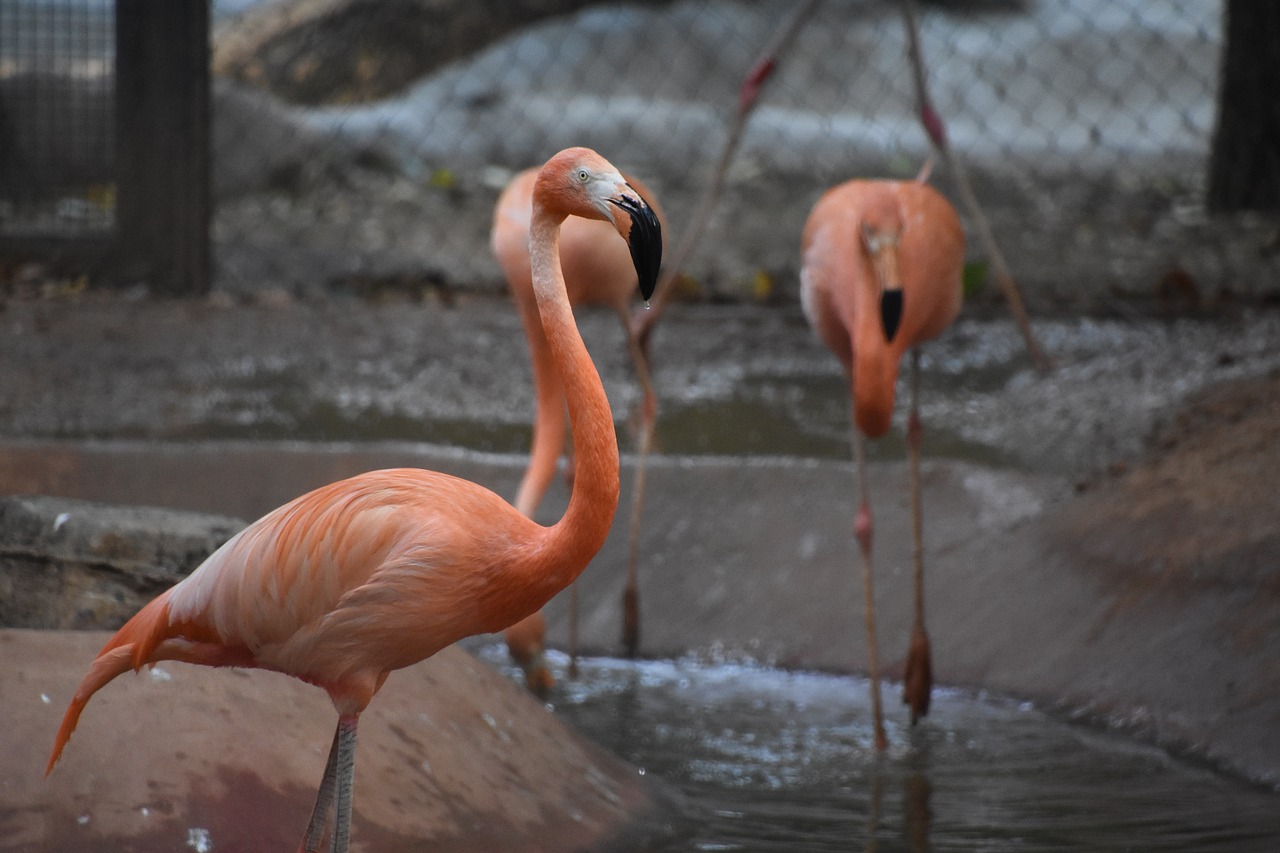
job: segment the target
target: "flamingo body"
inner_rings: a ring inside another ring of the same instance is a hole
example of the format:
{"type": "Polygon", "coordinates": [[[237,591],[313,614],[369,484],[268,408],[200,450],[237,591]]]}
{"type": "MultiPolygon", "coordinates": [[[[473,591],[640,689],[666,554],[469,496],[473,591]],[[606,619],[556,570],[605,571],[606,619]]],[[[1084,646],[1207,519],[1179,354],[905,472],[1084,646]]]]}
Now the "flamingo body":
{"type": "Polygon", "coordinates": [[[801,299],[806,316],[819,337],[842,362],[851,383],[854,454],[859,475],[860,501],[853,528],[863,557],[864,607],[876,744],[881,749],[887,745],[881,713],[871,553],[873,525],[867,486],[864,438],[884,435],[892,420],[900,361],[906,351],[913,351],[911,412],[906,433],[910,463],[915,575],[915,615],[904,674],[904,702],[910,706],[912,723],[928,712],[932,681],[930,644],[924,625],[922,518],[919,470],[921,426],[917,411],[918,345],[939,335],[955,318],[961,305],[964,240],[959,218],[946,198],[921,181],[852,180],[832,188],[819,199],[806,223],[802,239],[801,299]]]}
{"type": "Polygon", "coordinates": [[[950,203],[930,186],[912,181],[852,180],[825,192],[813,209],[803,231],[801,297],[806,316],[823,342],[840,359],[851,379],[857,426],[872,439],[887,432],[895,404],[895,387],[902,355],[911,347],[936,337],[952,323],[961,305],[964,238],[959,219],[950,203]],[[902,294],[902,313],[896,333],[890,341],[884,333],[878,299],[896,283],[882,279],[895,277],[902,294]],[[865,245],[868,230],[883,241],[897,240],[897,252],[877,259],[865,245]]]}
{"type": "Polygon", "coordinates": [[[554,367],[561,378],[572,424],[578,476],[565,516],[549,527],[538,525],[499,496],[469,481],[432,471],[398,469],[370,472],[317,489],[267,514],[228,541],[189,576],[142,608],[103,648],[73,697],[57,734],[48,767],[51,771],[92,694],[123,672],[162,660],[262,668],[285,673],[326,689],[338,711],[339,722],[317,800],[301,849],[313,853],[325,832],[330,804],[336,802],[332,850],[347,850],[357,719],[391,672],[424,659],[465,636],[499,630],[535,612],[579,575],[605,541],[618,503],[618,451],[609,402],[575,324],[563,283],[557,247],[560,223],[570,214],[605,220],[631,249],[645,295],[653,291],[661,250],[657,219],[610,164],[590,149],[573,148],[553,156],[537,175],[531,224],[533,290],[554,367]]]}
{"type": "MultiPolygon", "coordinates": [[[[541,590],[529,589],[513,595],[509,577],[528,561],[529,542],[538,540],[538,527],[493,493],[469,481],[420,469],[394,469],[367,473],[317,489],[269,513],[226,542],[185,579],[145,606],[102,650],[111,677],[162,660],[259,668],[289,674],[327,689],[339,713],[357,713],[366,706],[389,672],[420,661],[473,632],[467,626],[484,625],[496,631],[523,615],[522,596],[541,597],[541,590]]],[[[64,725],[55,748],[54,760],[72,731],[64,725]]],[[[558,590],[552,578],[540,578],[550,596],[558,590]]],[[[83,708],[92,691],[73,700],[73,708],[83,708]]]]}

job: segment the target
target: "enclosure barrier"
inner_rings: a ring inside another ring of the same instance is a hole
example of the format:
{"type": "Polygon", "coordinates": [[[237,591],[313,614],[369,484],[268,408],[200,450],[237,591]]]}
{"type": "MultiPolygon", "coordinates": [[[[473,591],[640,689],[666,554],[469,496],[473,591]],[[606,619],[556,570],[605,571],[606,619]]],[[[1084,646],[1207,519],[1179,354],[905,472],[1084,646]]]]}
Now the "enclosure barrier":
{"type": "MultiPolygon", "coordinates": [[[[567,144],[591,145],[645,178],[658,194],[676,231],[688,222],[729,127],[741,81],[792,5],[786,0],[766,2],[513,3],[219,0],[210,6],[121,0],[0,0],[0,261],[11,280],[19,260],[62,258],[78,245],[112,253],[112,271],[84,261],[91,279],[183,292],[361,294],[392,288],[417,294],[439,288],[501,292],[501,279],[487,249],[489,211],[506,178],[567,144]],[[538,18],[535,7],[564,13],[538,18]]],[[[1205,199],[1224,42],[1222,6],[1200,0],[1009,0],[922,4],[922,46],[934,99],[1032,309],[1207,311],[1219,305],[1276,299],[1279,238],[1273,217],[1208,212],[1205,199]]],[[[914,176],[929,149],[917,118],[898,3],[824,0],[797,34],[754,113],[682,292],[689,298],[788,300],[796,295],[799,229],[822,189],[856,175],[914,176]]],[[[973,300],[998,299],[971,240],[969,284],[973,300]]],[[[934,183],[952,193],[951,175],[935,167],[934,183]]]]}

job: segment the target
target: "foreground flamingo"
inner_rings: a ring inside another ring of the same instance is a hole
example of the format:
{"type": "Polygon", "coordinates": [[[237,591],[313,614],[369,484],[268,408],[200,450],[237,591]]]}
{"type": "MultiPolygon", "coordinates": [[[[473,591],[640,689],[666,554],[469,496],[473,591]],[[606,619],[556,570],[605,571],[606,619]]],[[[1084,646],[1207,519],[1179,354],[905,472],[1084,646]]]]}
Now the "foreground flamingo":
{"type": "Polygon", "coordinates": [[[59,729],[47,769],[51,771],[91,696],[120,673],[162,660],[275,670],[323,687],[339,713],[335,737],[301,850],[313,853],[321,842],[336,795],[332,851],[348,850],[357,720],[391,671],[417,663],[465,636],[501,630],[540,608],[579,575],[604,542],[616,511],[619,489],[618,452],[610,405],[574,322],[557,254],[560,224],[570,214],[607,221],[628,244],[646,298],[654,286],[661,255],[660,230],[652,211],[607,161],[589,149],[573,148],[558,152],[540,171],[534,191],[531,236],[534,290],[554,365],[565,388],[577,464],[575,485],[565,515],[551,528],[538,525],[497,495],[469,481],[420,469],[374,471],[317,489],[264,516],[223,545],[190,576],[146,605],[107,643],[80,684],[59,729]]]}
{"type": "MultiPolygon", "coordinates": [[[[860,502],[854,528],[863,558],[865,616],[877,747],[886,746],[880,697],[871,558],[872,524],[867,485],[864,436],[879,437],[889,428],[895,401],[895,385],[903,352],[939,335],[955,319],[961,303],[964,238],[955,210],[940,194],[920,181],[903,182],[851,180],[828,191],[815,205],[805,226],[802,243],[802,305],[819,338],[840,358],[852,382],[853,448],[859,476],[860,502]]],[[[910,705],[912,723],[928,712],[932,680],[929,640],[924,627],[922,525],[919,471],[921,428],[917,406],[919,349],[912,349],[911,398],[907,435],[910,463],[915,580],[915,614],[904,680],[904,701],[910,705]]]]}
{"type": "MultiPolygon", "coordinates": [[[[548,488],[565,445],[566,424],[563,386],[552,360],[546,336],[539,321],[532,284],[529,247],[530,219],[536,168],[517,174],[500,195],[495,207],[491,239],[492,249],[502,268],[525,329],[531,355],[536,402],[531,458],[515,498],[515,506],[527,515],[533,515],[548,488]]],[[[639,604],[636,573],[639,523],[643,506],[645,459],[650,448],[656,407],[647,360],[631,330],[630,307],[637,274],[623,244],[617,241],[606,223],[571,216],[562,226],[560,252],[568,296],[571,305],[603,305],[613,308],[621,320],[634,370],[642,391],[640,442],[630,524],[628,568],[623,601],[624,624],[623,643],[629,654],[635,655],[639,640],[639,604]]],[[[503,633],[513,658],[523,668],[528,686],[539,694],[549,687],[552,681],[543,654],[545,619],[539,611],[503,633]]],[[[650,204],[660,222],[664,219],[652,193],[641,183],[628,177],[630,185],[650,204]]],[[[570,659],[576,659],[576,597],[570,609],[570,659]]]]}

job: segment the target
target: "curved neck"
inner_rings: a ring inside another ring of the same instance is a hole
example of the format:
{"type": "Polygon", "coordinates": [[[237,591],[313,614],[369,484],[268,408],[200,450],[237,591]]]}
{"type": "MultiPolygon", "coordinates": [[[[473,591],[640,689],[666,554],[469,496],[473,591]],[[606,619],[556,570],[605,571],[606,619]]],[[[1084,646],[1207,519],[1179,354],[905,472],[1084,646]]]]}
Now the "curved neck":
{"type": "Polygon", "coordinates": [[[571,573],[575,578],[603,544],[613,521],[619,498],[619,456],[611,409],[597,372],[578,331],[565,288],[559,250],[559,227],[564,217],[545,213],[535,204],[530,233],[530,252],[534,294],[553,363],[563,383],[570,422],[575,463],[574,483],[568,507],[562,519],[549,529],[540,551],[555,564],[554,573],[571,573]]]}
{"type": "Polygon", "coordinates": [[[885,340],[879,305],[880,288],[872,259],[860,252],[854,262],[861,265],[854,279],[860,286],[853,295],[856,305],[852,319],[853,324],[851,365],[855,418],[859,429],[868,437],[875,438],[885,433],[890,427],[894,407],[897,371],[897,356],[892,350],[892,345],[885,340]]]}

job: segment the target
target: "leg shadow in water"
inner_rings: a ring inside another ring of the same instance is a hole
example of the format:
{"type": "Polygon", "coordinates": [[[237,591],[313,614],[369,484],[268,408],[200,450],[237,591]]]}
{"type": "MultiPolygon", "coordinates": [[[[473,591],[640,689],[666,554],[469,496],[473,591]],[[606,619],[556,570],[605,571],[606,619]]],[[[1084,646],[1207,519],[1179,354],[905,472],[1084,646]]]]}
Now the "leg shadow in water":
{"type": "Polygon", "coordinates": [[[930,849],[930,832],[932,819],[931,800],[932,786],[928,775],[929,763],[929,741],[924,737],[916,738],[913,730],[912,747],[906,763],[906,773],[903,780],[903,809],[904,833],[908,849],[914,853],[927,853],[930,849]]]}
{"type": "Polygon", "coordinates": [[[892,811],[900,802],[902,812],[900,824],[902,841],[887,845],[896,851],[904,848],[915,853],[928,853],[931,849],[930,838],[932,819],[929,742],[926,736],[914,737],[914,731],[909,751],[897,757],[891,755],[877,756],[868,767],[868,797],[863,850],[867,853],[874,853],[880,849],[881,830],[892,833],[898,824],[892,811]],[[901,799],[886,795],[886,789],[891,790],[901,784],[901,799]]]}
{"type": "Polygon", "coordinates": [[[885,768],[885,760],[883,756],[877,756],[870,768],[870,795],[869,799],[866,826],[866,842],[864,846],[865,853],[875,853],[878,849],[878,836],[880,816],[883,802],[885,768]]]}

